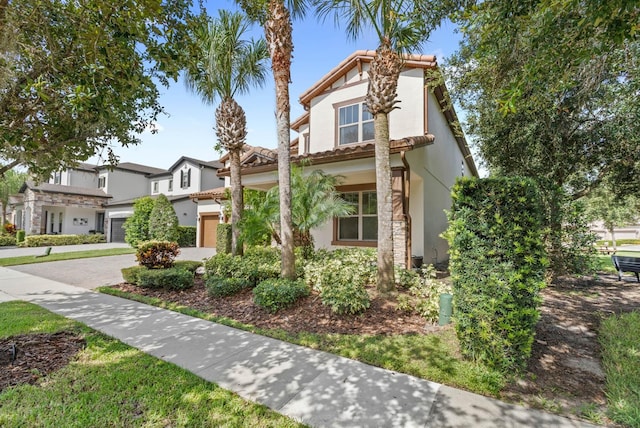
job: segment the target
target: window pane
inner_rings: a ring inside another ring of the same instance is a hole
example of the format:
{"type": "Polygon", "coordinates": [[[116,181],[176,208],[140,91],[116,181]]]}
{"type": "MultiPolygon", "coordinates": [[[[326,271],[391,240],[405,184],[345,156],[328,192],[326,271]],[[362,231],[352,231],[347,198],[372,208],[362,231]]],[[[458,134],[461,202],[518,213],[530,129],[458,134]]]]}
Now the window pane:
{"type": "Polygon", "coordinates": [[[372,122],[364,122],[362,126],[362,134],[363,132],[362,141],[364,141],[373,140],[375,136],[374,135],[374,123],[372,122]]]}
{"type": "Polygon", "coordinates": [[[370,217],[363,217],[363,240],[377,240],[377,216],[372,216],[370,217]]]}
{"type": "Polygon", "coordinates": [[[368,110],[365,104],[362,104],[362,108],[363,112],[362,117],[364,118],[362,119],[364,123],[364,121],[373,120],[373,116],[368,110]]]}
{"type": "Polygon", "coordinates": [[[377,214],[377,196],[376,192],[363,192],[362,197],[362,214],[377,214]]]}
{"type": "Polygon", "coordinates": [[[358,217],[348,217],[346,218],[338,218],[338,240],[358,240],[358,217]]]}
{"type": "Polygon", "coordinates": [[[347,126],[340,128],[340,136],[339,134],[340,141],[339,139],[340,144],[347,144],[354,143],[358,141],[358,125],[350,125],[352,126],[347,126]]]}
{"type": "Polygon", "coordinates": [[[356,207],[356,211],[352,214],[357,214],[357,209],[359,202],[359,193],[355,192],[351,193],[342,193],[341,196],[344,201],[353,206],[356,207]]]}
{"type": "Polygon", "coordinates": [[[339,125],[345,125],[359,122],[359,105],[353,105],[351,106],[343,107],[339,109],[339,125]]]}

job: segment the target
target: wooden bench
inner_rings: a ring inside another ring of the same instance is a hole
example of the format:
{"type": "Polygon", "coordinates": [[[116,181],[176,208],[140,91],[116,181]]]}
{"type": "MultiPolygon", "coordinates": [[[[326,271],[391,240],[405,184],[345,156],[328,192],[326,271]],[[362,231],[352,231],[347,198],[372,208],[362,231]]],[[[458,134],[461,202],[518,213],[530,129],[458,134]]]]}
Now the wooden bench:
{"type": "Polygon", "coordinates": [[[622,281],[622,276],[623,272],[630,272],[635,273],[638,282],[640,282],[640,258],[636,257],[623,256],[619,256],[613,255],[612,260],[615,267],[618,272],[618,279],[622,281]]]}

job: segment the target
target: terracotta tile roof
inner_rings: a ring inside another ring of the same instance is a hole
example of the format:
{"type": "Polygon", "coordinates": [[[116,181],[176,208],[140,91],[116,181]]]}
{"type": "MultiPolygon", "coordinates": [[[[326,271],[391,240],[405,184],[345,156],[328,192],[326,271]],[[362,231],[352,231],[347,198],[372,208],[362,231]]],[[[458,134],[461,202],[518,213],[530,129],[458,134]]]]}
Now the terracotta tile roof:
{"type": "Polygon", "coordinates": [[[226,193],[227,187],[219,187],[217,188],[211,189],[199,192],[193,193],[189,195],[190,198],[196,200],[219,199],[226,200],[226,193]]]}
{"type": "MultiPolygon", "coordinates": [[[[331,150],[321,152],[309,153],[290,157],[292,163],[299,163],[303,161],[308,161],[314,165],[358,159],[375,157],[375,143],[370,143],[341,146],[331,150]]],[[[390,141],[390,153],[397,153],[410,150],[432,144],[436,138],[429,133],[428,135],[409,137],[397,140],[390,141]]],[[[277,169],[277,156],[270,158],[255,158],[252,162],[243,164],[242,169],[242,174],[249,174],[270,171],[277,169]]],[[[224,168],[217,171],[219,176],[229,176],[229,168],[224,168]]]]}

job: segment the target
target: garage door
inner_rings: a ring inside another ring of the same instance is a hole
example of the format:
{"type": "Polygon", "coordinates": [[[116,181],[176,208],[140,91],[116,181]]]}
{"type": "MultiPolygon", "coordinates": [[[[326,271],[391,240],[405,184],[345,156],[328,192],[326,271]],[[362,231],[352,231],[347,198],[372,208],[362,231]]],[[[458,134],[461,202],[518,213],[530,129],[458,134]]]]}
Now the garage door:
{"type": "Polygon", "coordinates": [[[217,225],[219,224],[219,219],[218,215],[201,215],[200,222],[201,231],[200,236],[200,246],[203,247],[216,248],[217,225]]]}
{"type": "Polygon", "coordinates": [[[111,220],[111,231],[110,242],[125,242],[125,229],[122,227],[127,218],[115,218],[111,220]]]}

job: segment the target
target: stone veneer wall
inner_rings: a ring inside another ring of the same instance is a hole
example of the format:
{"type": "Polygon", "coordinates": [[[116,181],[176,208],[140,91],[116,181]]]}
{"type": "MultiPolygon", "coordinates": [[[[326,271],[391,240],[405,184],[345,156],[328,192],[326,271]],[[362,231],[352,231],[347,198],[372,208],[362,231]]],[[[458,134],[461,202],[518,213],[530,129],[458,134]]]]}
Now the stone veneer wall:
{"type": "Polygon", "coordinates": [[[403,267],[408,268],[407,263],[407,225],[405,220],[394,220],[392,225],[393,231],[393,242],[394,264],[395,265],[403,267]]]}
{"type": "Polygon", "coordinates": [[[30,208],[31,213],[30,224],[25,226],[26,234],[40,234],[42,229],[42,217],[45,206],[86,208],[98,210],[102,208],[107,199],[93,196],[75,195],[60,193],[55,193],[35,192],[31,189],[26,189],[24,199],[25,209],[30,208]]]}

